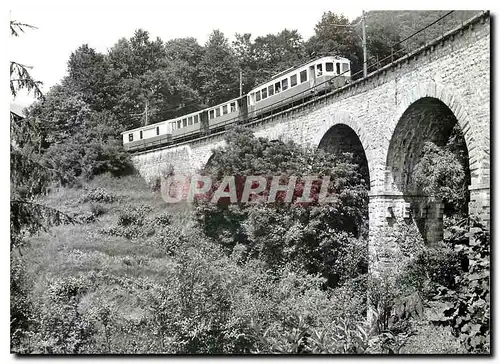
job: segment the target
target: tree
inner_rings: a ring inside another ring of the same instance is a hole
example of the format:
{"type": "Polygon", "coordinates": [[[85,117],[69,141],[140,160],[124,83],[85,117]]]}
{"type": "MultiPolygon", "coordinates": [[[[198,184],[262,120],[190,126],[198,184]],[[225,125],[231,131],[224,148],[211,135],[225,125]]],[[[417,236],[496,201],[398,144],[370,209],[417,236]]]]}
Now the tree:
{"type": "MultiPolygon", "coordinates": [[[[17,347],[32,323],[32,304],[28,296],[29,286],[26,277],[23,258],[21,252],[25,236],[47,228],[49,225],[72,221],[69,216],[56,209],[44,205],[36,200],[37,196],[45,192],[55,172],[39,154],[40,140],[38,134],[40,127],[36,120],[25,120],[11,113],[10,174],[10,220],[11,304],[10,309],[11,321],[11,347],[17,347]]],[[[41,82],[34,80],[29,73],[24,65],[11,61],[10,84],[12,96],[15,96],[20,89],[26,89],[37,97],[41,99],[43,95],[40,88],[41,82]]],[[[11,35],[16,36],[26,28],[36,28],[26,24],[10,21],[11,35]]]]}
{"type": "Polygon", "coordinates": [[[305,61],[307,57],[305,51],[304,43],[300,34],[295,30],[286,29],[276,34],[269,34],[262,37],[257,37],[253,42],[249,33],[243,34],[236,34],[236,39],[233,43],[233,47],[243,74],[244,92],[248,92],[254,87],[259,84],[267,81],[274,75],[284,70],[297,65],[305,61]]]}
{"type": "Polygon", "coordinates": [[[70,136],[73,135],[81,129],[92,110],[91,106],[83,99],[85,98],[82,92],[78,92],[64,79],[61,85],[57,85],[53,86],[43,99],[36,102],[27,110],[26,119],[32,122],[38,122],[41,126],[40,132],[44,133],[39,135],[43,138],[41,144],[46,150],[51,144],[60,143],[70,136]]]}
{"type": "Polygon", "coordinates": [[[235,36],[236,40],[231,43],[240,69],[242,72],[243,93],[246,94],[255,86],[257,81],[259,78],[259,73],[262,69],[259,65],[256,58],[254,44],[251,38],[251,34],[249,33],[242,34],[236,33],[235,36]]]}
{"type": "Polygon", "coordinates": [[[233,98],[239,96],[239,71],[237,61],[233,51],[223,33],[218,30],[214,30],[205,45],[205,51],[200,62],[200,77],[202,81],[201,90],[206,106],[215,105],[233,98]]]}
{"type": "Polygon", "coordinates": [[[201,80],[199,75],[200,71],[199,67],[204,53],[203,47],[199,44],[195,38],[179,38],[170,40],[165,43],[166,54],[166,58],[170,61],[170,65],[176,69],[183,84],[196,91],[200,89],[201,85],[201,80]]]}
{"type": "MultiPolygon", "coordinates": [[[[21,89],[25,89],[29,92],[32,92],[36,98],[43,98],[43,94],[40,88],[43,82],[34,80],[29,71],[31,67],[14,61],[10,61],[10,88],[12,96],[16,98],[17,92],[21,89]]],[[[10,25],[11,35],[17,37],[26,30],[24,28],[37,29],[33,26],[15,21],[10,21],[10,25]]]]}
{"type": "Polygon", "coordinates": [[[130,40],[124,39],[119,40],[109,52],[108,57],[111,67],[109,75],[112,95],[111,106],[112,111],[123,124],[123,129],[138,127],[146,123],[146,105],[148,110],[147,115],[148,123],[152,123],[182,115],[199,109],[201,105],[201,99],[195,87],[199,87],[200,81],[198,69],[202,53],[201,48],[192,38],[174,40],[165,44],[159,39],[150,42],[148,33],[138,29],[130,40]]]}
{"type": "Polygon", "coordinates": [[[446,147],[441,147],[431,142],[426,142],[423,149],[423,156],[415,167],[414,172],[415,183],[418,189],[425,195],[441,201],[445,204],[445,213],[448,215],[459,213],[465,214],[467,210],[468,194],[467,188],[468,184],[466,178],[466,169],[459,157],[446,147]]]}
{"type": "MultiPolygon", "coordinates": [[[[165,48],[163,42],[158,38],[154,41],[150,41],[148,32],[139,28],[129,40],[122,38],[112,47],[108,54],[108,58],[111,66],[109,76],[112,87],[110,91],[112,95],[111,101],[113,112],[121,119],[125,121],[126,127],[137,127],[144,123],[145,109],[147,103],[152,102],[151,110],[155,111],[158,108],[154,105],[155,87],[150,83],[145,81],[145,74],[157,72],[165,68],[166,56],[165,48]]],[[[153,114],[151,118],[152,122],[156,121],[157,115],[153,114]]]]}
{"type": "MultiPolygon", "coordinates": [[[[43,205],[34,200],[37,195],[45,192],[51,179],[55,172],[37,152],[39,148],[39,139],[36,134],[39,129],[35,123],[16,117],[11,112],[11,154],[11,191],[10,204],[11,250],[22,246],[24,233],[32,233],[45,228],[52,223],[58,223],[71,220],[67,215],[55,209],[43,205]]],[[[11,77],[10,81],[12,95],[15,96],[18,90],[24,88],[34,93],[36,97],[42,98],[43,96],[39,88],[40,82],[33,79],[27,71],[12,72],[12,64],[19,64],[11,62],[11,77]]],[[[10,24],[12,36],[18,36],[20,32],[24,32],[24,28],[35,28],[35,27],[12,20],[10,24]]]]}
{"type": "Polygon", "coordinates": [[[100,111],[110,107],[110,103],[109,96],[110,88],[108,75],[110,67],[108,60],[104,55],[97,52],[86,44],[84,44],[71,54],[68,63],[68,75],[65,79],[65,83],[76,92],[81,95],[82,100],[90,106],[93,110],[100,111]]]}
{"type": "Polygon", "coordinates": [[[261,70],[258,75],[256,82],[261,83],[270,79],[273,75],[291,67],[298,65],[306,60],[306,55],[303,41],[301,36],[297,30],[291,30],[285,29],[275,35],[269,34],[264,37],[256,37],[254,44],[254,51],[258,66],[258,70],[261,70]]]}
{"type": "Polygon", "coordinates": [[[361,41],[356,32],[357,22],[349,23],[348,19],[343,14],[339,15],[329,11],[322,14],[321,20],[315,25],[315,33],[308,41],[306,45],[307,51],[310,56],[334,55],[347,58],[352,62],[351,69],[354,73],[362,68],[362,54],[361,41]]]}

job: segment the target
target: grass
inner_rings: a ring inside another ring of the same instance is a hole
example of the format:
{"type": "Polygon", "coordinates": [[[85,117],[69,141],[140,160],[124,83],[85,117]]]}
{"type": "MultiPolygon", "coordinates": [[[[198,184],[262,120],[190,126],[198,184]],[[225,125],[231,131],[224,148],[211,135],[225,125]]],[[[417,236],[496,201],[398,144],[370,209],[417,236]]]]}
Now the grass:
{"type": "Polygon", "coordinates": [[[173,264],[170,257],[162,253],[145,238],[129,239],[119,236],[107,235],[99,231],[117,223],[120,212],[125,208],[147,206],[152,210],[146,215],[150,217],[167,212],[171,214],[175,225],[185,228],[190,225],[190,209],[185,206],[173,206],[165,203],[158,192],[153,192],[141,177],[136,175],[117,178],[107,175],[97,177],[79,188],[58,188],[44,198],[44,203],[69,214],[91,212],[93,202],[82,202],[87,191],[99,187],[116,196],[115,201],[109,203],[99,202],[105,212],[94,221],[86,224],[72,224],[56,226],[29,239],[29,247],[24,253],[27,260],[27,274],[34,283],[33,292],[35,296],[43,294],[52,278],[75,276],[98,273],[107,276],[109,282],[101,284],[83,300],[101,299],[113,304],[119,303],[122,313],[128,316],[132,312],[142,311],[135,294],[125,287],[112,282],[119,279],[138,278],[156,280],[167,275],[173,264]]]}

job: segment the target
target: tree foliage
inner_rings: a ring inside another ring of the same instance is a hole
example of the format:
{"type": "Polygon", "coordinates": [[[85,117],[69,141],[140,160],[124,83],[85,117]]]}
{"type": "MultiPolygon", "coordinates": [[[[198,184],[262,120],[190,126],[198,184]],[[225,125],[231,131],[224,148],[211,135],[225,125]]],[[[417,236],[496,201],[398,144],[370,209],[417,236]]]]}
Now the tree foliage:
{"type": "Polygon", "coordinates": [[[425,196],[430,196],[438,201],[442,201],[445,205],[445,213],[448,215],[458,214],[465,215],[467,212],[468,194],[468,186],[470,182],[470,174],[468,166],[468,155],[465,140],[458,124],[454,128],[445,146],[439,146],[432,142],[425,142],[421,158],[414,168],[413,175],[415,184],[418,190],[422,192],[425,196]]]}
{"type": "MultiPolygon", "coordinates": [[[[198,207],[198,216],[206,234],[218,240],[229,253],[242,248],[245,259],[256,258],[263,260],[272,268],[280,267],[287,263],[294,262],[309,272],[320,272],[329,280],[329,284],[333,286],[338,282],[361,273],[366,269],[366,249],[362,227],[367,211],[367,193],[366,186],[356,164],[352,163],[349,157],[338,159],[320,150],[316,151],[305,149],[291,142],[272,141],[262,138],[255,138],[248,129],[236,128],[226,134],[227,147],[216,150],[205,172],[212,176],[214,190],[225,176],[263,176],[269,178],[282,175],[284,184],[290,176],[302,177],[307,176],[330,176],[330,192],[335,202],[328,204],[313,203],[304,205],[279,202],[272,204],[259,203],[253,204],[213,204],[200,199],[198,207]]],[[[303,186],[298,183],[295,192],[295,198],[301,195],[303,186]]]]}
{"type": "Polygon", "coordinates": [[[227,39],[222,32],[218,30],[214,30],[210,36],[204,48],[204,52],[200,62],[200,78],[202,82],[201,91],[204,97],[206,106],[217,104],[226,101],[239,95],[238,89],[239,79],[239,72],[235,55],[227,39]]]}

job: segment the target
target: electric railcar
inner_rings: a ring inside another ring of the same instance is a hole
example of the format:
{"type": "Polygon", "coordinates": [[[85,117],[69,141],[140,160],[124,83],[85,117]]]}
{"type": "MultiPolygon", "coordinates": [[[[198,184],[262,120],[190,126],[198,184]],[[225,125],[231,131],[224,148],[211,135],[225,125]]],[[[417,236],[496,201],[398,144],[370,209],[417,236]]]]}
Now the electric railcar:
{"type": "Polygon", "coordinates": [[[349,59],[333,56],[326,56],[314,60],[300,66],[294,67],[272,77],[269,81],[254,88],[246,95],[206,109],[175,118],[123,132],[122,135],[124,148],[128,151],[137,151],[194,138],[224,129],[225,125],[236,122],[245,123],[279,108],[283,108],[291,103],[301,100],[306,100],[314,95],[323,93],[334,88],[342,87],[351,80],[350,63],[349,59]]]}

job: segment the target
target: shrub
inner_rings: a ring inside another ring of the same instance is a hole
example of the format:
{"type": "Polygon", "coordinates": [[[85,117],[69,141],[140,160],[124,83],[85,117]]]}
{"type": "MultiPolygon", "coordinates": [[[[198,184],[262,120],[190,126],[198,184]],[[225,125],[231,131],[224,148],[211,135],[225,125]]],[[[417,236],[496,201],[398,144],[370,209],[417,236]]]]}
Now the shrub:
{"type": "Polygon", "coordinates": [[[127,207],[119,212],[116,225],[113,225],[108,228],[104,228],[100,230],[101,233],[109,235],[120,236],[130,239],[153,235],[155,231],[154,223],[147,219],[147,214],[151,211],[150,207],[144,205],[139,207],[127,207]]]}
{"type": "Polygon", "coordinates": [[[90,205],[90,211],[94,216],[99,217],[105,214],[107,210],[106,209],[103,205],[96,203],[90,205]]]}
{"type": "Polygon", "coordinates": [[[147,215],[151,210],[150,206],[143,205],[139,207],[127,207],[119,212],[118,219],[118,225],[125,226],[130,226],[134,225],[137,226],[141,226],[145,224],[145,220],[147,215]]]}
{"type": "Polygon", "coordinates": [[[81,310],[81,302],[84,295],[92,288],[92,280],[90,276],[80,276],[76,277],[55,278],[50,280],[46,290],[39,301],[36,313],[37,323],[32,329],[28,344],[30,353],[53,354],[77,354],[86,351],[91,343],[95,329],[93,321],[81,310]]]}
{"type": "Polygon", "coordinates": [[[102,188],[98,187],[99,188],[95,188],[91,189],[87,192],[85,194],[83,198],[83,202],[94,202],[109,203],[113,202],[117,200],[117,197],[113,194],[109,192],[102,188]]]}
{"type": "Polygon", "coordinates": [[[489,232],[480,224],[472,222],[470,232],[465,234],[470,240],[469,244],[457,245],[455,249],[467,255],[469,261],[468,270],[461,275],[457,277],[457,289],[453,290],[443,286],[438,285],[431,302],[432,312],[430,318],[433,322],[451,327],[454,334],[458,336],[469,352],[480,353],[490,353],[490,239],[489,232]]]}
{"type": "Polygon", "coordinates": [[[76,178],[81,177],[88,180],[99,174],[110,172],[116,176],[129,174],[133,172],[133,167],[129,155],[123,148],[119,132],[123,127],[110,112],[96,112],[92,111],[81,120],[79,126],[70,129],[70,135],[65,135],[56,143],[51,144],[47,149],[45,154],[47,158],[58,173],[59,182],[64,185],[73,183],[76,178]]]}
{"type": "Polygon", "coordinates": [[[449,146],[442,147],[438,146],[432,142],[425,142],[423,149],[423,156],[414,168],[414,178],[416,186],[424,195],[433,197],[445,204],[445,214],[463,213],[466,209],[467,196],[468,192],[466,175],[467,171],[466,163],[460,154],[460,150],[454,150],[449,146]]]}

